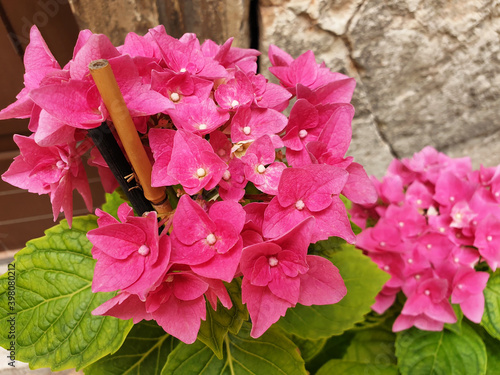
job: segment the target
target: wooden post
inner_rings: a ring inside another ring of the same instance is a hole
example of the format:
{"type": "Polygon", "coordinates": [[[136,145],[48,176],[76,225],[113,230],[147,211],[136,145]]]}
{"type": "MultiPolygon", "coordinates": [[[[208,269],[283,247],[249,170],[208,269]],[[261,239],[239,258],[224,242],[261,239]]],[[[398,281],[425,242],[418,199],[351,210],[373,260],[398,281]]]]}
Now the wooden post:
{"type": "Polygon", "coordinates": [[[145,34],[149,29],[158,25],[158,13],[156,5],[157,0],[122,0],[114,1],[92,0],[69,0],[70,5],[76,20],[81,29],[89,29],[95,33],[101,33],[108,36],[114,45],[122,44],[127,33],[131,32],[135,32],[141,35],[145,34]]]}
{"type": "Polygon", "coordinates": [[[196,33],[200,40],[211,39],[220,44],[224,43],[229,37],[234,37],[233,46],[244,48],[250,48],[250,0],[157,0],[157,5],[160,23],[164,25],[168,34],[174,37],[178,38],[187,32],[196,33]]]}

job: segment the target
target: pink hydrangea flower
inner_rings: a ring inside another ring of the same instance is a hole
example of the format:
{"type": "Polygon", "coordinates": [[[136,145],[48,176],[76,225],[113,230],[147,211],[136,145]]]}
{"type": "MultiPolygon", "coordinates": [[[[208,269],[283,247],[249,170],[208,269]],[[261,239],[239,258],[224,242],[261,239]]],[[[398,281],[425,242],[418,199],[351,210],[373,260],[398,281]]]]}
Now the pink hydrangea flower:
{"type": "MultiPolygon", "coordinates": [[[[208,141],[196,135],[180,129],[175,134],[171,154],[171,158],[167,167],[167,173],[170,178],[163,182],[171,185],[172,179],[176,183],[180,183],[188,194],[194,194],[203,189],[209,190],[214,188],[218,184],[227,168],[227,164],[222,161],[214,152],[208,141]]],[[[153,143],[153,154],[155,155],[159,153],[168,155],[168,151],[161,150],[161,147],[169,147],[168,144],[163,145],[159,144],[156,150],[153,143]]],[[[161,179],[155,177],[156,181],[155,185],[162,186],[161,179]]],[[[166,166],[161,164],[155,168],[162,170],[166,166]]]]}
{"type": "Polygon", "coordinates": [[[233,38],[229,38],[221,47],[211,40],[205,40],[201,47],[204,56],[211,57],[222,65],[228,70],[238,68],[247,73],[257,73],[257,63],[256,65],[257,57],[261,53],[257,50],[232,47],[233,38]]]}
{"type": "Polygon", "coordinates": [[[137,295],[126,292],[121,292],[117,295],[94,310],[91,314],[113,316],[124,320],[133,319],[134,325],[142,320],[155,320],[167,332],[187,344],[191,344],[196,340],[202,320],[206,320],[206,306],[205,297],[209,302],[213,309],[217,310],[217,298],[221,301],[222,305],[228,309],[232,308],[232,302],[224,286],[221,281],[202,278],[187,270],[177,269],[168,272],[158,287],[148,295],[145,301],[141,301],[137,295]]]}
{"type": "Polygon", "coordinates": [[[488,272],[475,272],[474,270],[467,267],[462,267],[455,273],[453,284],[453,289],[451,297],[451,303],[460,304],[462,311],[467,318],[478,324],[481,322],[484,311],[484,297],[483,290],[485,289],[489,276],[488,272]]]}
{"type": "MultiPolygon", "coordinates": [[[[281,51],[274,45],[269,51],[271,61],[277,61],[278,65],[269,68],[270,72],[278,78],[283,86],[289,89],[292,94],[295,94],[297,85],[305,86],[313,90],[332,82],[350,78],[338,73],[333,73],[322,65],[316,63],[314,55],[312,51],[307,51],[301,55],[296,59],[292,59],[285,52],[281,51]],[[274,60],[274,55],[278,55],[280,57],[274,60]]],[[[355,89],[352,86],[352,91],[355,89]]]]}
{"type": "Polygon", "coordinates": [[[299,99],[295,105],[297,106],[297,118],[290,113],[289,135],[284,137],[285,145],[291,150],[287,150],[287,157],[294,167],[304,166],[313,163],[323,163],[331,165],[341,164],[351,141],[352,132],[351,125],[354,114],[354,108],[349,104],[332,104],[328,106],[322,106],[314,107],[318,113],[316,118],[315,113],[309,103],[299,99]],[[307,116],[308,120],[314,122],[306,126],[295,123],[303,124],[304,120],[303,116],[307,116]],[[317,120],[315,125],[314,123],[315,117],[317,120]]]}
{"type": "MultiPolygon", "coordinates": [[[[117,185],[103,158],[88,137],[88,131],[106,122],[114,135],[114,125],[88,70],[89,62],[99,59],[108,60],[133,121],[152,163],[151,185],[155,187],[174,186],[179,200],[175,210],[159,219],[155,211],[136,218],[127,204],[118,207],[118,219],[98,209],[98,228],[88,233],[96,263],[92,291],[119,291],[116,296],[96,309],[94,314],[115,316],[122,319],[155,320],[170,334],[189,344],[196,340],[201,321],[206,318],[206,301],[216,310],[218,299],[227,309],[233,305],[223,283],[243,275],[243,297],[253,321],[252,337],[260,337],[288,308],[300,303],[304,305],[336,303],[346,294],[345,286],[336,267],[322,257],[307,255],[308,244],[335,235],[354,243],[354,236],[340,194],[360,204],[370,204],[377,198],[364,169],[345,154],[350,143],[354,110],[350,103],[355,81],[316,62],[313,52],[308,51],[295,59],[272,45],[270,49],[271,68],[282,84],[271,83],[256,71],[258,51],[232,47],[232,38],[220,46],[209,40],[201,44],[196,35],[189,33],[178,39],[168,36],[163,26],[157,26],[144,35],[128,34],[123,45],[116,48],[106,36],[86,30],[80,32],[71,60],[61,70],[35,26],[31,31],[32,40],[25,53],[26,86],[18,96],[18,101],[0,112],[0,118],[30,117],[30,137],[15,137],[22,153],[3,176],[4,180],[37,193],[50,195],[55,217],[63,209],[71,224],[72,191],[77,188],[90,208],[90,193],[81,158],[90,150],[89,165],[98,167],[105,190],[110,191],[117,185]],[[291,99],[296,100],[289,119],[284,113],[291,99]]],[[[494,202],[484,194],[469,205],[472,212],[481,206],[481,214],[456,227],[470,243],[476,225],[468,223],[486,216],[485,201],[494,202]]],[[[413,212],[393,208],[396,218],[408,225],[408,236],[417,236],[413,212]]],[[[424,263],[418,253],[413,253],[414,267],[404,265],[400,268],[416,274],[424,263]]],[[[443,268],[438,271],[448,280],[455,269],[472,259],[464,255],[454,269],[443,268]]],[[[475,177],[491,188],[495,178],[489,170],[475,177]]],[[[390,299],[402,285],[401,277],[393,277],[392,289],[385,289],[390,299]]],[[[409,261],[391,256],[377,260],[394,266],[409,261]]],[[[450,207],[448,218],[459,213],[450,207]]],[[[168,199],[176,200],[172,189],[168,199]]],[[[435,192],[428,190],[432,200],[435,192]]]]}
{"type": "MultiPolygon", "coordinates": [[[[232,307],[232,303],[221,281],[210,281],[188,271],[182,271],[180,272],[169,272],[159,287],[149,295],[146,301],[146,310],[166,332],[176,337],[187,344],[191,344],[196,340],[201,323],[201,320],[206,320],[206,304],[204,294],[212,292],[219,296],[224,306],[228,309],[232,307]],[[218,285],[215,291],[210,291],[212,285],[218,285]]],[[[217,305],[212,304],[212,308],[216,309],[217,305]]]]}
{"type": "Polygon", "coordinates": [[[479,222],[475,234],[474,246],[478,248],[480,254],[486,260],[493,271],[496,270],[500,263],[500,219],[493,215],[488,215],[485,219],[479,222]]]}
{"type": "Polygon", "coordinates": [[[251,144],[245,154],[241,159],[244,164],[245,164],[244,171],[246,179],[253,182],[258,189],[267,194],[276,194],[282,172],[286,169],[286,165],[281,162],[275,162],[276,155],[274,146],[270,137],[266,135],[264,135],[251,144]]]}
{"type": "Polygon", "coordinates": [[[242,242],[240,234],[245,221],[245,213],[241,205],[232,201],[216,202],[210,208],[208,214],[188,196],[184,195],[180,199],[174,216],[172,238],[173,243],[172,262],[189,265],[194,272],[202,276],[222,280],[229,282],[234,278],[241,256],[242,242]]]}
{"type": "Polygon", "coordinates": [[[300,223],[282,236],[272,240],[248,246],[243,251],[241,262],[241,270],[243,274],[242,293],[242,300],[247,306],[252,322],[251,336],[255,338],[259,337],[274,323],[281,317],[285,315],[287,309],[294,306],[298,303],[305,305],[322,305],[336,303],[344,297],[347,291],[343,281],[336,267],[328,260],[319,256],[307,255],[307,249],[310,243],[310,234],[315,219],[309,218],[300,223]]]}
{"type": "Polygon", "coordinates": [[[30,42],[26,48],[24,55],[24,63],[25,69],[24,80],[25,86],[16,97],[17,101],[0,111],[0,119],[19,118],[27,118],[31,116],[34,105],[34,103],[28,94],[33,90],[41,86],[48,75],[59,72],[61,68],[47,46],[40,32],[36,26],[32,26],[30,33],[30,42]]]}
{"type": "MultiPolygon", "coordinates": [[[[103,104],[95,84],[90,80],[71,79],[57,84],[46,85],[31,91],[30,96],[35,103],[66,125],[83,129],[88,129],[97,127],[107,118],[108,114],[103,104]]],[[[153,115],[173,107],[171,102],[158,93],[150,89],[148,85],[144,85],[135,64],[129,55],[110,57],[109,62],[112,68],[128,109],[133,117],[153,115]]],[[[80,73],[82,63],[78,58],[79,54],[86,52],[86,44],[80,51],[72,66],[80,73]]],[[[87,62],[88,59],[103,58],[101,54],[96,56],[93,50],[90,56],[86,56],[82,61],[87,62]]],[[[90,59],[85,67],[85,74],[82,78],[88,74],[88,64],[90,59]]],[[[89,42],[99,43],[97,39],[91,38],[89,42]]],[[[77,76],[82,75],[78,72],[77,76]]]]}
{"type": "Polygon", "coordinates": [[[290,168],[283,171],[278,188],[278,194],[270,203],[266,210],[264,218],[263,231],[264,236],[268,238],[278,237],[285,233],[308,217],[312,216],[316,218],[316,224],[312,230],[311,242],[326,239],[331,236],[340,236],[350,243],[354,243],[355,237],[346,214],[344,205],[338,196],[347,181],[348,175],[343,169],[326,165],[311,165],[306,168],[290,168]]]}
{"type": "Polygon", "coordinates": [[[14,140],[20,149],[21,155],[17,156],[7,171],[2,175],[2,179],[14,186],[39,194],[49,194],[52,205],[53,216],[55,222],[60,212],[64,212],[66,218],[71,227],[73,211],[73,190],[77,190],[83,197],[88,210],[92,211],[92,198],[87,178],[80,155],[86,151],[88,145],[82,144],[78,146],[74,143],[63,146],[41,147],[34,141],[33,137],[27,137],[19,135],[14,135],[14,140]]]}
{"type": "Polygon", "coordinates": [[[394,331],[409,328],[403,328],[405,320],[403,316],[410,316],[415,318],[424,318],[424,321],[428,322],[428,327],[420,329],[435,330],[442,330],[444,323],[456,323],[456,316],[448,300],[448,285],[447,280],[432,278],[422,282],[414,294],[408,298],[403,308],[401,316],[401,323],[396,320],[393,327],[394,331]]]}
{"type": "Polygon", "coordinates": [[[258,107],[263,108],[270,108],[282,113],[289,105],[289,100],[292,95],[283,87],[269,82],[264,76],[247,73],[252,82],[255,97],[253,104],[258,107]]]}
{"type": "Polygon", "coordinates": [[[177,128],[186,130],[200,135],[204,135],[210,133],[224,124],[229,120],[229,113],[217,107],[211,98],[209,98],[201,102],[195,103],[183,102],[176,106],[174,110],[167,111],[177,128]]]}
{"type": "Polygon", "coordinates": [[[157,43],[160,49],[162,55],[163,61],[172,72],[179,73],[187,72],[191,75],[207,79],[214,80],[218,78],[223,78],[228,75],[226,70],[219,62],[212,58],[204,56],[199,42],[195,34],[189,33],[185,34],[178,40],[172,37],[167,34],[163,25],[161,25],[149,30],[149,32],[157,43]]]}
{"type": "Polygon", "coordinates": [[[384,270],[390,274],[391,278],[377,298],[373,308],[380,313],[390,307],[395,299],[395,294],[402,291],[407,298],[404,308],[394,324],[393,331],[405,330],[412,326],[426,330],[442,330],[444,323],[452,323],[456,320],[449,302],[459,304],[465,316],[477,324],[481,321],[484,310],[484,291],[489,273],[474,270],[478,263],[485,262],[495,271],[500,261],[500,243],[495,237],[500,227],[500,210],[491,192],[497,173],[497,168],[472,171],[470,159],[451,159],[428,146],[411,158],[392,162],[386,175],[381,182],[375,181],[375,186],[379,195],[379,200],[376,205],[355,206],[354,213],[357,221],[364,226],[368,220],[375,220],[375,225],[364,230],[358,237],[357,246],[361,248],[384,270]]]}
{"type": "Polygon", "coordinates": [[[134,324],[136,324],[143,320],[152,320],[153,318],[151,314],[146,311],[146,306],[143,300],[142,302],[138,296],[138,295],[125,292],[120,292],[119,294],[104,303],[92,311],[93,316],[94,315],[112,316],[124,320],[132,319],[134,324]]]}
{"type": "Polygon", "coordinates": [[[168,70],[160,72],[155,70],[151,71],[151,89],[156,91],[168,99],[175,105],[186,102],[198,103],[199,102],[208,99],[213,87],[213,82],[200,78],[191,76],[188,72],[183,72],[177,74],[168,70]]]}
{"type": "Polygon", "coordinates": [[[267,135],[271,136],[280,132],[284,129],[287,123],[286,117],[277,111],[270,109],[254,109],[242,108],[237,111],[232,120],[231,125],[231,138],[233,143],[244,141],[256,140],[261,137],[267,135]]]}
{"type": "Polygon", "coordinates": [[[100,219],[98,228],[88,232],[87,237],[93,245],[93,256],[97,261],[92,286],[93,292],[103,292],[121,290],[128,293],[135,294],[144,301],[148,292],[154,289],[161,281],[167,270],[171,253],[170,238],[165,235],[159,236],[156,211],[147,213],[145,217],[134,217],[132,209],[124,202],[120,207],[119,213],[120,222],[97,208],[96,213],[100,219]]]}
{"type": "Polygon", "coordinates": [[[238,108],[249,107],[254,99],[254,90],[251,81],[244,72],[238,70],[234,73],[234,77],[218,87],[214,95],[215,99],[221,108],[228,110],[235,110],[238,108]]]}
{"type": "Polygon", "coordinates": [[[220,197],[224,200],[229,200],[238,201],[244,197],[245,191],[244,189],[248,181],[245,175],[245,165],[239,158],[234,158],[229,161],[228,165],[228,169],[225,171],[219,184],[219,193],[220,197]]]}

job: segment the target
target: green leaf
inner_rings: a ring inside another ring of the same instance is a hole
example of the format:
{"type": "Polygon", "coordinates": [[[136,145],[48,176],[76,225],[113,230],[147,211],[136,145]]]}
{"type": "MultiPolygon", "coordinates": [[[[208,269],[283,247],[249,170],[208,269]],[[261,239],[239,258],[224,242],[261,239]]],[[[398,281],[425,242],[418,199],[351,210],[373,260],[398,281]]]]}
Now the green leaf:
{"type": "Polygon", "coordinates": [[[116,189],[112,194],[106,193],[105,195],[106,201],[102,206],[102,210],[110,214],[118,220],[117,211],[119,207],[122,203],[126,202],[120,193],[122,189],[116,189]]]}
{"type": "Polygon", "coordinates": [[[483,340],[485,344],[487,353],[487,370],[486,375],[500,375],[500,341],[497,340],[485,333],[483,337],[483,340]]]}
{"type": "Polygon", "coordinates": [[[322,256],[329,259],[336,253],[344,250],[355,249],[355,246],[347,243],[344,239],[337,237],[331,237],[326,240],[320,241],[310,245],[308,251],[309,254],[322,256]]]}
{"type": "Polygon", "coordinates": [[[46,231],[44,237],[29,241],[24,249],[15,255],[16,280],[15,291],[16,307],[13,315],[3,307],[8,305],[8,284],[5,275],[0,281],[0,345],[7,348],[10,343],[7,334],[9,325],[8,319],[15,316],[16,328],[16,359],[30,364],[31,368],[49,367],[56,371],[71,368],[82,368],[115,351],[120,347],[132,325],[132,321],[123,321],[115,318],[91,315],[91,311],[112,297],[113,293],[91,293],[91,286],[95,261],[91,255],[91,244],[85,236],[88,231],[96,227],[96,218],[92,215],[84,217],[74,217],[71,230],[66,221],[46,231]]]}
{"type": "Polygon", "coordinates": [[[342,195],[340,195],[340,199],[341,199],[346,209],[347,210],[349,211],[352,207],[352,203],[349,199],[342,195]]]}
{"type": "Polygon", "coordinates": [[[287,335],[288,338],[294,342],[297,346],[299,350],[301,355],[305,362],[309,362],[320,353],[323,349],[327,341],[326,338],[315,340],[304,339],[294,335],[287,335]]]}
{"type": "Polygon", "coordinates": [[[500,340],[500,274],[496,273],[496,274],[491,275],[484,291],[485,303],[485,309],[482,320],[481,324],[486,330],[489,334],[498,340],[500,340]]]}
{"type": "Polygon", "coordinates": [[[449,330],[443,330],[439,332],[424,331],[413,328],[398,334],[396,342],[396,353],[400,370],[403,375],[410,374],[449,374],[480,375],[486,373],[487,355],[485,346],[480,336],[467,324],[463,324],[461,336],[449,330]]]}
{"type": "Polygon", "coordinates": [[[346,361],[337,359],[332,359],[319,369],[316,375],[364,375],[368,374],[387,375],[398,375],[399,373],[397,367],[393,364],[380,364],[362,363],[350,361],[346,361]]]}
{"type": "Polygon", "coordinates": [[[472,328],[476,331],[483,341],[486,347],[487,355],[487,368],[486,375],[500,375],[500,341],[495,339],[488,334],[484,328],[480,325],[476,324],[472,324],[472,328]]]}
{"type": "Polygon", "coordinates": [[[226,337],[225,341],[224,356],[222,360],[217,359],[212,350],[199,341],[189,345],[180,343],[169,356],[161,375],[173,374],[178,375],[192,374],[209,375],[215,374],[228,375],[253,375],[257,374],[274,375],[306,375],[303,359],[300,356],[297,348],[287,337],[275,330],[269,330],[258,339],[254,339],[249,336],[250,326],[247,322],[236,336],[230,333],[226,337]]]}
{"type": "Polygon", "coordinates": [[[379,326],[388,324],[392,325],[394,321],[396,316],[401,312],[401,307],[397,301],[391,306],[391,307],[382,314],[379,314],[372,310],[364,316],[364,320],[360,322],[355,324],[354,330],[362,330],[374,328],[379,326]]]}
{"type": "MultiPolygon", "coordinates": [[[[349,220],[351,217],[350,211],[352,208],[352,203],[349,199],[342,195],[340,195],[340,197],[348,213],[349,220]]],[[[351,227],[353,231],[356,235],[360,233],[361,233],[362,229],[354,223],[351,221],[350,220],[351,227]]]]}
{"type": "Polygon", "coordinates": [[[105,374],[109,375],[136,374],[159,375],[169,355],[178,343],[178,340],[168,334],[157,324],[153,321],[144,321],[134,325],[121,348],[115,353],[107,356],[89,366],[84,369],[85,375],[98,375],[105,374]]]}
{"type": "Polygon", "coordinates": [[[233,303],[233,307],[229,310],[224,307],[219,300],[217,310],[215,312],[207,301],[207,316],[206,320],[201,322],[200,330],[197,338],[210,348],[211,348],[219,359],[223,358],[224,339],[229,331],[234,334],[238,333],[244,321],[248,320],[248,312],[241,300],[241,282],[238,278],[229,284],[225,284],[231,299],[233,303]]]}
{"type": "Polygon", "coordinates": [[[354,249],[347,249],[332,254],[329,258],[338,268],[347,288],[347,294],[338,304],[319,306],[315,305],[311,306],[298,305],[288,310],[284,318],[280,319],[278,323],[282,329],[303,338],[316,339],[338,335],[351,328],[358,322],[362,322],[366,313],[370,312],[371,306],[375,301],[375,297],[389,278],[388,274],[382,271],[366,256],[361,251],[354,249]]]}
{"type": "Polygon", "coordinates": [[[339,336],[334,336],[329,338],[326,342],[320,353],[310,360],[306,362],[306,369],[312,374],[316,373],[325,363],[332,359],[342,359],[345,354],[350,343],[355,334],[350,330],[339,336]]]}
{"type": "Polygon", "coordinates": [[[395,350],[394,345],[396,336],[391,330],[384,327],[379,327],[357,332],[351,342],[343,358],[344,360],[354,362],[365,363],[369,363],[377,365],[381,365],[396,364],[395,350]]]}
{"type": "Polygon", "coordinates": [[[248,182],[246,186],[245,187],[245,194],[248,195],[259,195],[263,193],[258,189],[255,186],[252,182],[248,182]]]}
{"type": "Polygon", "coordinates": [[[459,305],[453,303],[452,307],[454,311],[457,318],[457,322],[453,324],[446,323],[444,324],[444,328],[452,331],[460,335],[462,334],[462,328],[463,313],[459,305]]]}

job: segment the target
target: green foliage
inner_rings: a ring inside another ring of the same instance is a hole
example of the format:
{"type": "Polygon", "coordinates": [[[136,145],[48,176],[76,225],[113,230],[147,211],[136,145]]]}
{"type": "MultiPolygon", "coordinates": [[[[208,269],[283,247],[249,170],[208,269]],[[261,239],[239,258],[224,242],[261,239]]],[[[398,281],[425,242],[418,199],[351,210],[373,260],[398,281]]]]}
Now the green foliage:
{"type": "Polygon", "coordinates": [[[388,375],[398,375],[399,373],[396,366],[392,364],[380,365],[373,364],[369,363],[362,363],[350,361],[346,361],[337,359],[332,359],[323,366],[315,375],[363,375],[367,374],[388,375]]]}
{"type": "MultiPolygon", "coordinates": [[[[348,216],[350,220],[351,218],[351,215],[349,211],[351,210],[352,206],[352,202],[344,196],[340,194],[340,198],[344,204],[345,207],[348,212],[348,216]]],[[[351,227],[353,231],[356,235],[358,234],[362,231],[360,227],[355,224],[351,221],[350,221],[351,227]]]]}
{"type": "Polygon", "coordinates": [[[117,211],[120,205],[126,201],[123,197],[123,191],[119,188],[118,188],[111,194],[107,193],[105,194],[106,202],[102,205],[102,210],[110,214],[118,220],[117,211]]]}
{"type": "Polygon", "coordinates": [[[308,253],[312,255],[317,255],[322,256],[329,259],[336,253],[344,250],[355,249],[354,245],[348,244],[346,241],[339,237],[331,237],[326,240],[319,241],[309,246],[308,253]]]}
{"type": "Polygon", "coordinates": [[[487,366],[486,375],[500,375],[500,341],[493,338],[488,334],[484,328],[477,324],[473,324],[472,327],[481,338],[485,344],[487,355],[487,366]]]}
{"type": "Polygon", "coordinates": [[[396,340],[396,355],[398,359],[399,369],[403,375],[412,374],[452,374],[477,375],[486,374],[487,357],[486,348],[480,336],[468,324],[462,324],[462,335],[449,330],[444,330],[437,332],[423,331],[415,328],[399,333],[396,340]]]}
{"type": "Polygon", "coordinates": [[[251,195],[261,195],[262,193],[259,189],[258,190],[252,182],[248,182],[246,186],[245,187],[245,193],[251,195]]]}
{"type": "Polygon", "coordinates": [[[486,375],[500,375],[500,341],[497,340],[485,333],[482,337],[486,347],[487,355],[487,370],[486,375]]]}
{"type": "Polygon", "coordinates": [[[483,317],[481,324],[486,330],[489,334],[498,340],[500,340],[500,274],[496,273],[491,275],[486,287],[484,291],[485,301],[485,309],[483,317]]]}
{"type": "Polygon", "coordinates": [[[304,339],[294,335],[289,335],[283,332],[288,337],[296,344],[299,350],[301,355],[305,362],[309,362],[319,354],[320,354],[325,345],[328,339],[324,338],[316,340],[312,340],[304,339]]]}
{"type": "Polygon", "coordinates": [[[367,363],[384,366],[391,364],[396,364],[395,350],[394,345],[396,336],[391,329],[383,326],[375,328],[360,331],[355,334],[343,358],[344,360],[352,362],[367,363]]]}
{"type": "Polygon", "coordinates": [[[396,361],[394,343],[396,335],[390,329],[392,322],[386,322],[374,328],[355,331],[350,330],[340,336],[335,336],[329,339],[321,353],[316,357],[310,363],[306,363],[306,367],[311,373],[324,374],[397,374],[396,361]]]}
{"type": "Polygon", "coordinates": [[[328,258],[338,267],[347,288],[347,295],[337,304],[321,306],[308,306],[298,305],[294,308],[288,310],[286,316],[278,321],[281,328],[290,333],[304,338],[313,339],[323,338],[341,334],[345,331],[354,327],[356,323],[364,320],[364,315],[371,311],[370,307],[375,301],[375,297],[389,278],[388,274],[382,271],[366,256],[359,250],[348,248],[334,253],[328,258]]]}
{"type": "Polygon", "coordinates": [[[254,339],[249,336],[250,325],[246,322],[237,335],[230,333],[226,336],[225,341],[224,355],[222,360],[217,359],[212,350],[199,341],[189,345],[181,343],[175,348],[169,357],[161,375],[173,374],[177,375],[194,374],[206,375],[219,374],[230,375],[261,374],[272,375],[276,374],[299,375],[306,375],[303,359],[300,357],[297,347],[285,336],[276,330],[270,329],[258,339],[254,339]]]}
{"type": "Polygon", "coordinates": [[[169,355],[178,343],[178,340],[166,333],[163,329],[154,322],[143,321],[135,325],[130,332],[122,346],[116,353],[106,356],[83,370],[86,375],[98,375],[105,374],[109,375],[136,374],[159,375],[169,355]]]}
{"type": "Polygon", "coordinates": [[[372,310],[364,316],[364,320],[355,324],[354,331],[359,330],[363,330],[377,327],[381,325],[392,325],[396,317],[400,313],[401,309],[401,305],[396,301],[391,307],[382,314],[379,314],[372,310]]]}
{"type": "MultiPolygon", "coordinates": [[[[215,312],[207,302],[207,320],[202,321],[198,339],[193,345],[187,345],[172,337],[154,322],[142,322],[132,327],[131,321],[91,315],[91,311],[114,295],[110,293],[91,293],[91,286],[95,262],[91,255],[91,246],[86,237],[87,232],[96,227],[96,218],[92,216],[74,218],[71,230],[65,221],[47,231],[45,237],[30,241],[16,256],[16,305],[9,309],[9,285],[8,274],[0,278],[0,345],[9,349],[9,318],[16,318],[16,360],[29,362],[31,368],[49,367],[56,371],[71,368],[83,368],[86,375],[150,374],[154,375],[185,374],[221,375],[250,374],[315,374],[319,375],[342,374],[356,375],[375,373],[383,375],[442,374],[500,374],[500,272],[492,275],[485,290],[485,312],[481,325],[470,326],[457,305],[453,306],[458,319],[454,325],[447,324],[442,332],[421,331],[415,328],[396,334],[391,331],[392,323],[402,304],[397,303],[383,315],[375,314],[370,308],[389,275],[379,269],[367,256],[341,239],[335,237],[311,245],[308,252],[328,258],[339,270],[347,287],[347,294],[339,303],[325,306],[298,306],[288,310],[285,317],[258,339],[251,338],[246,307],[241,303],[241,279],[225,284],[233,304],[231,309],[225,309],[219,301],[215,312]]],[[[124,201],[119,191],[107,195],[103,210],[117,217],[117,209],[124,201]]]]}
{"type": "Polygon", "coordinates": [[[91,286],[95,262],[91,255],[91,245],[85,236],[87,232],[96,227],[96,218],[92,215],[73,218],[73,225],[70,230],[66,221],[46,231],[45,236],[28,242],[25,248],[15,255],[16,278],[15,293],[16,302],[15,311],[8,311],[8,282],[5,274],[0,283],[0,345],[8,349],[11,340],[7,336],[9,323],[8,319],[15,315],[16,327],[16,359],[30,363],[31,368],[49,367],[57,371],[70,368],[81,368],[87,366],[106,355],[115,351],[120,347],[132,326],[131,321],[123,321],[115,318],[90,315],[91,311],[112,297],[112,293],[92,293],[91,286]]]}
{"type": "Polygon", "coordinates": [[[342,359],[345,354],[350,343],[355,334],[351,331],[346,331],[345,333],[339,336],[334,336],[326,340],[326,342],[322,349],[320,353],[315,356],[310,360],[306,362],[306,368],[311,374],[315,374],[325,363],[332,359],[342,359]]]}
{"type": "Polygon", "coordinates": [[[462,331],[462,321],[464,316],[462,311],[459,305],[455,304],[452,305],[454,311],[457,318],[457,322],[453,324],[446,323],[444,324],[444,328],[452,331],[460,335],[461,335],[462,331]]]}
{"type": "Polygon", "coordinates": [[[206,320],[201,322],[200,330],[197,338],[210,348],[211,348],[219,359],[223,359],[223,346],[225,337],[229,331],[234,334],[238,333],[244,321],[248,320],[248,313],[241,301],[241,282],[238,278],[229,284],[225,284],[234,306],[230,310],[226,309],[219,301],[217,311],[213,310],[207,301],[207,316],[206,320]]]}

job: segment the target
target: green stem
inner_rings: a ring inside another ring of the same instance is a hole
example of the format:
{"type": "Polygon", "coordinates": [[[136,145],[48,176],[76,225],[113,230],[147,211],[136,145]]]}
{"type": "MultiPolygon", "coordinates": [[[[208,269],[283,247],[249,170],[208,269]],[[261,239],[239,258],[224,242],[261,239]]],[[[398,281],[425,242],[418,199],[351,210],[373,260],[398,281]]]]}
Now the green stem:
{"type": "Polygon", "coordinates": [[[179,199],[179,198],[177,195],[177,194],[172,186],[168,186],[167,188],[166,186],[166,191],[168,198],[170,204],[172,208],[172,210],[176,209],[179,199]]]}
{"type": "Polygon", "coordinates": [[[227,359],[229,366],[231,375],[235,375],[232,359],[230,348],[229,337],[228,339],[228,334],[226,334],[225,339],[226,349],[227,355],[227,359]]]}

